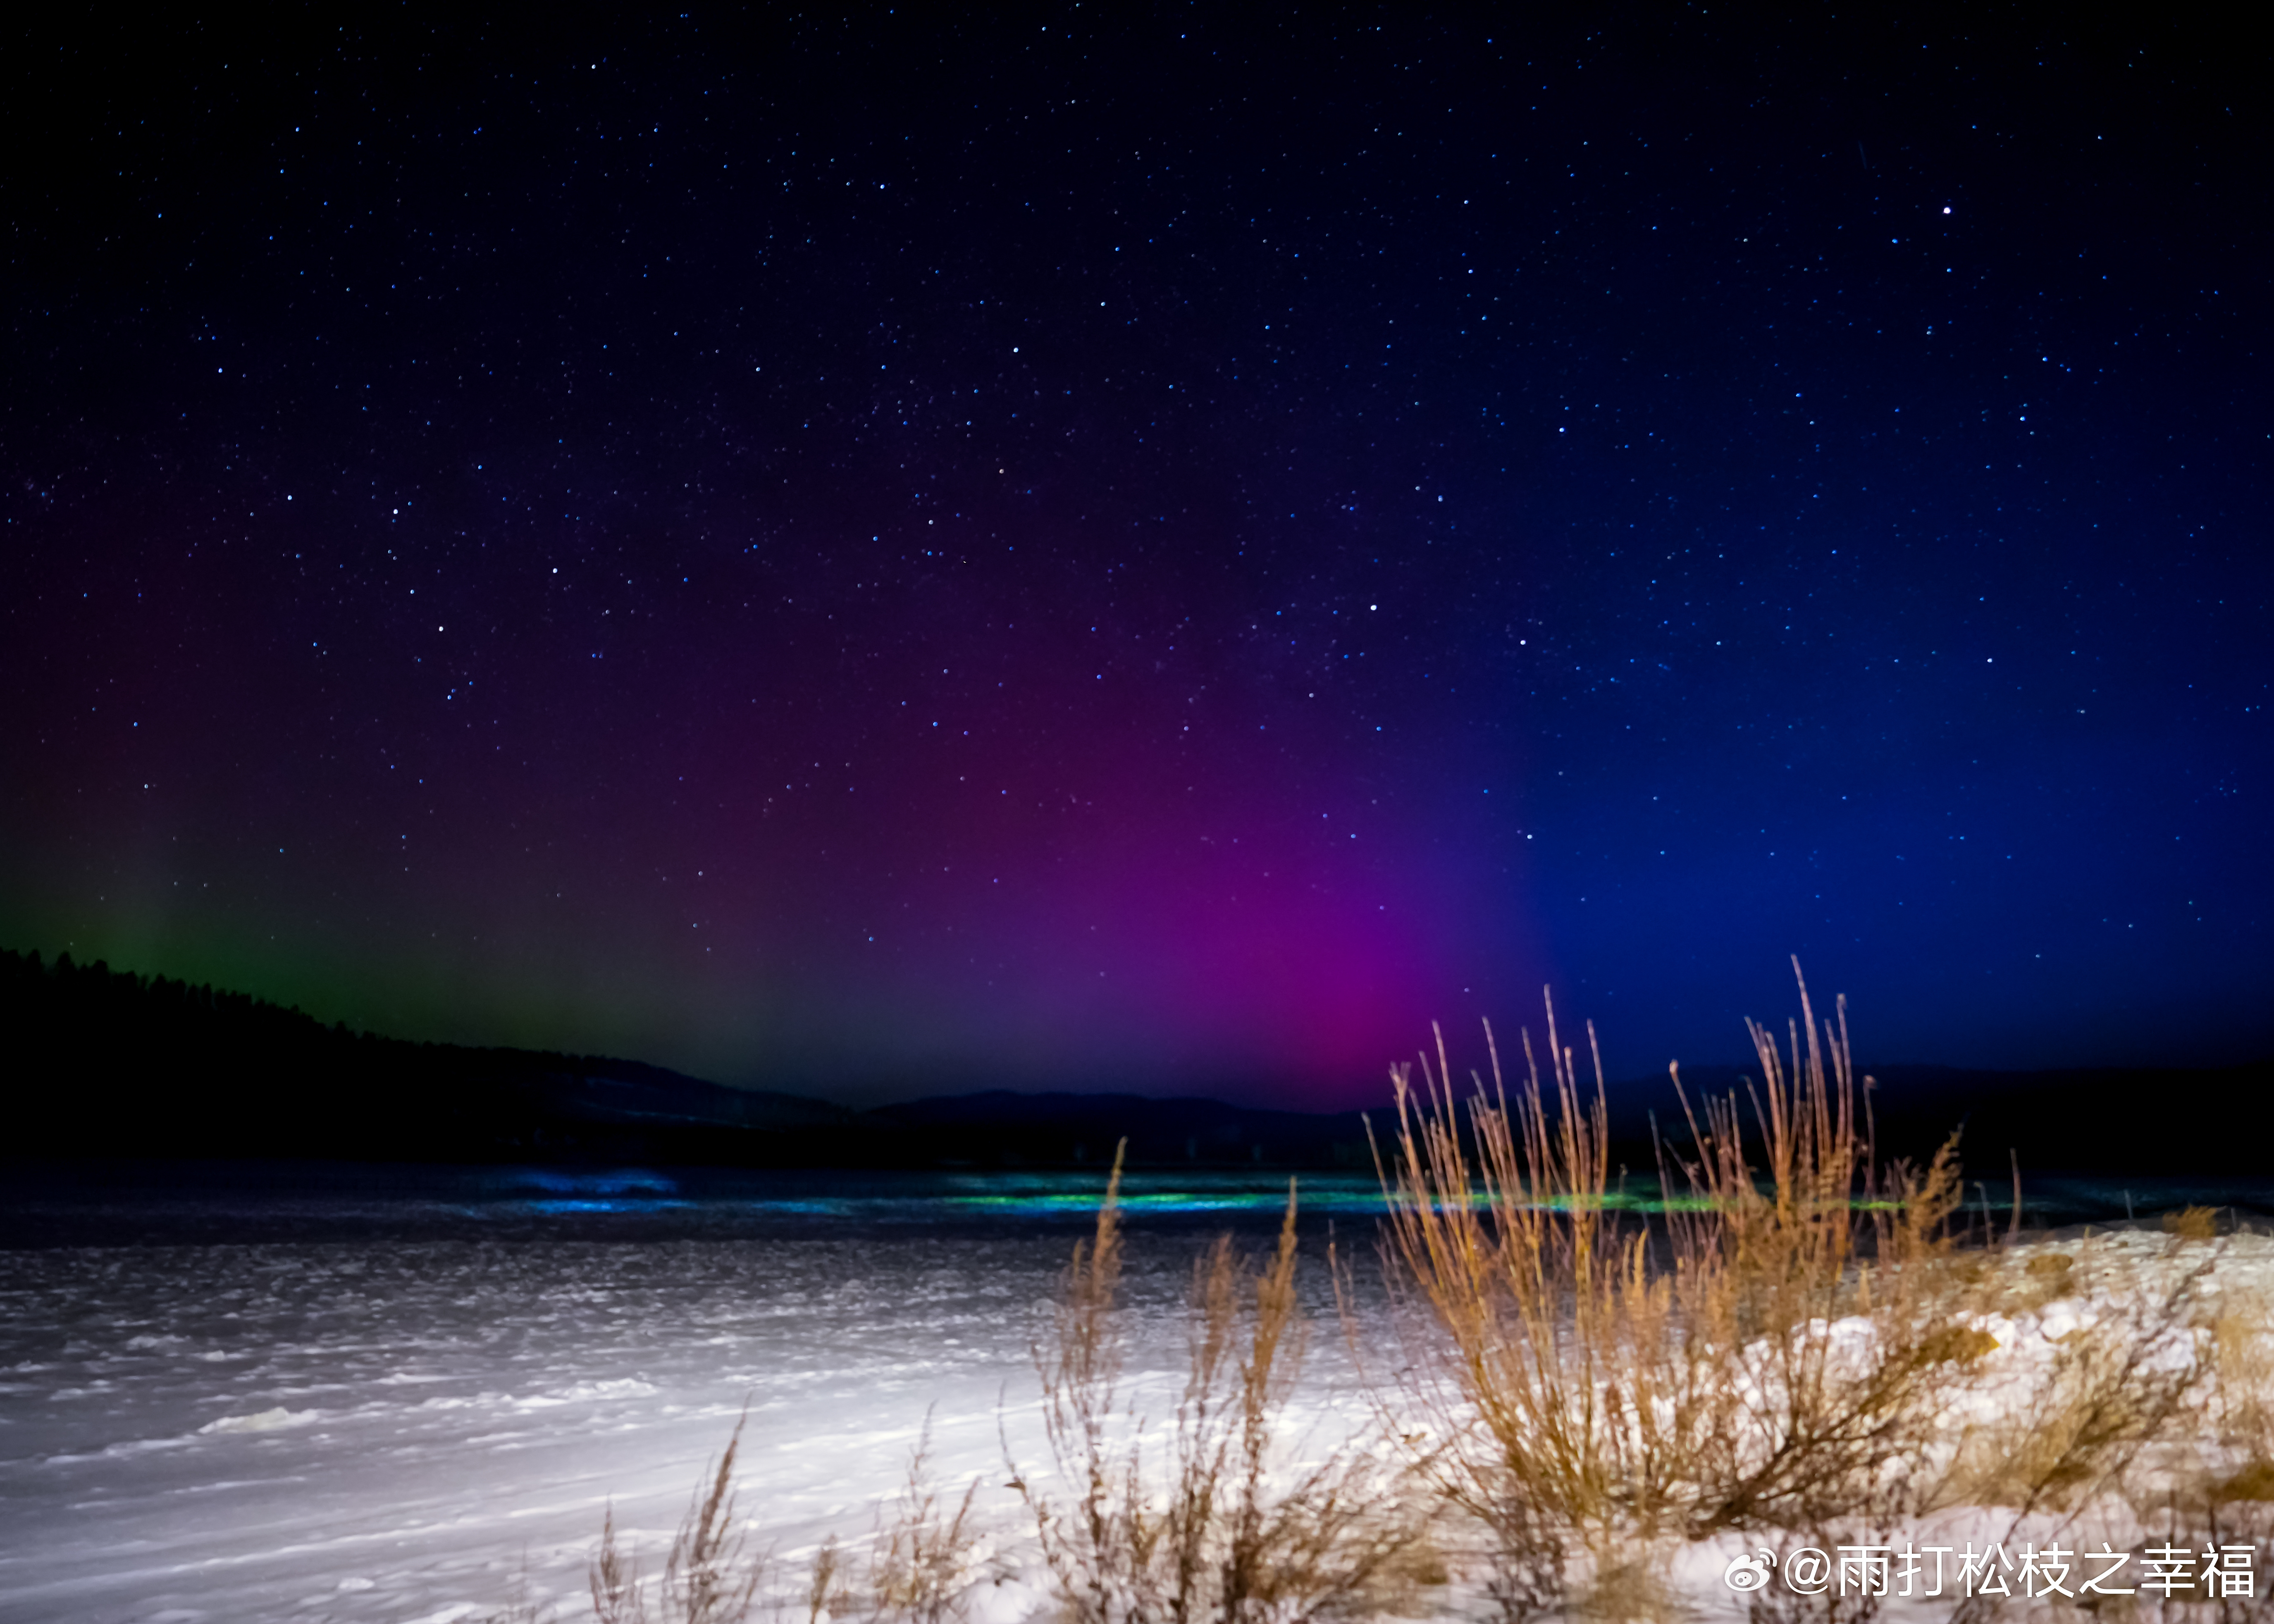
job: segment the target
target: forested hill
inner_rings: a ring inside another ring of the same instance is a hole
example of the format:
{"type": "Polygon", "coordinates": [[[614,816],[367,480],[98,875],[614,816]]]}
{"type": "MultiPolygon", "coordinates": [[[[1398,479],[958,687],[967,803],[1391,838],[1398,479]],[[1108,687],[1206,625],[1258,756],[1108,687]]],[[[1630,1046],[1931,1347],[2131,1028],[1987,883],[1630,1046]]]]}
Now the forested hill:
{"type": "Polygon", "coordinates": [[[0,949],[0,1056],[9,1127],[7,1156],[340,1156],[363,1159],[489,1160],[583,1154],[701,1161],[764,1162],[776,1141],[826,1136],[857,1121],[856,1113],[793,1094],[729,1088],[634,1061],[527,1050],[416,1042],[323,1025],[301,1012],[245,995],[56,959],[0,949]]]}
{"type": "MultiPolygon", "coordinates": [[[[916,1100],[862,1112],[792,1094],[729,1088],[639,1062],[539,1051],[423,1043],[355,1032],[245,995],[0,949],[0,1158],[203,1157],[490,1162],[635,1162],[847,1167],[1083,1165],[1126,1140],[1133,1165],[1368,1167],[1367,1132],[1357,1114],[1320,1115],[1128,1094],[979,1093],[916,1100]]],[[[2274,1088],[2274,1064],[2190,1070],[2110,1069],[1998,1072],[1914,1065],[1878,1066],[1873,1103],[1881,1152],[1924,1162],[1955,1127],[1971,1177],[2000,1182],[2012,1169],[2166,1174],[2263,1173],[2262,1138],[2240,1131],[2274,1088]]],[[[1679,1104],[1662,1077],[1611,1086],[1612,1162],[1653,1177],[1657,1125],[1680,1136],[1679,1104]]],[[[1695,1097],[1749,1087],[1736,1067],[1684,1067],[1695,1097]]]]}
{"type": "Polygon", "coordinates": [[[637,1062],[568,1054],[416,1042],[348,1030],[246,995],[0,949],[0,1104],[10,1127],[0,1157],[49,1161],[122,1157],[680,1163],[817,1167],[1012,1167],[1101,1162],[1126,1139],[1133,1165],[1356,1166],[1366,1147],[1358,1117],[1242,1109],[1211,1100],[1108,1095],[990,1094],[922,1100],[865,1113],[791,1094],[729,1088],[637,1062]]]}

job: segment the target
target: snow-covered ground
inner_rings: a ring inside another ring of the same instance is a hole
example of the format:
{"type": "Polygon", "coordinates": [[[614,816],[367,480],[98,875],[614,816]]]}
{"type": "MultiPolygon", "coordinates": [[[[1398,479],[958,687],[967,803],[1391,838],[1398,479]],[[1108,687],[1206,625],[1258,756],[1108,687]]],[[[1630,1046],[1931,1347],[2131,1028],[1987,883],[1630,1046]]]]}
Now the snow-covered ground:
{"type": "MultiPolygon", "coordinates": [[[[0,1620],[161,1624],[307,1619],[437,1624],[501,1610],[517,1583],[583,1617],[585,1568],[606,1506],[651,1565],[747,1402],[741,1508],[790,1563],[828,1532],[858,1543],[901,1482],[928,1414],[938,1482],[980,1482],[979,1516],[1006,1533],[1018,1526],[1004,1451],[1030,1470],[1043,1460],[1029,1349],[1100,1180],[881,1184],[849,1191],[794,1181],[761,1202],[657,1178],[465,1187],[466,1174],[406,1196],[359,1187],[130,1200],[99,1195],[17,1204],[0,1267],[0,1620]]],[[[1269,1191],[1139,1181],[1132,1187],[1132,1296],[1153,1335],[1133,1363],[1165,1410],[1183,1357],[1171,1313],[1199,1246],[1221,1221],[1262,1242],[1273,1225],[1269,1191]]],[[[2153,1289],[2208,1252],[2147,1232],[2075,1246],[2075,1289],[1997,1323],[2004,1357],[2025,1361],[2100,1305],[2153,1289]]],[[[1690,1616],[1743,1616],[1721,1575],[1746,1541],[1672,1553],[1647,1582],[1682,1592],[1690,1616]]],[[[1364,1180],[1306,1184],[1306,1235],[1321,1240],[1331,1213],[1345,1244],[1369,1250],[1364,1180]]],[[[2274,1239],[2223,1241],[2210,1288],[2274,1299],[2274,1239]]],[[[1355,1410],[1338,1335],[1327,1324],[1316,1336],[1301,1411],[1355,1410]]],[[[1910,1533],[1986,1540],[2006,1527],[1991,1514],[1910,1533]]],[[[1008,1620],[1041,1599],[1013,1583],[983,1610],[1008,1620]]],[[[1325,1270],[1311,1261],[1306,1289],[1329,1315],[1325,1270]]],[[[1886,1616],[1946,1617],[1941,1603],[1886,1616]]]]}
{"type": "MultiPolygon", "coordinates": [[[[525,1201],[391,1203],[373,1193],[87,1207],[56,1227],[205,1235],[203,1243],[0,1249],[0,1619],[104,1624],[457,1619],[501,1609],[524,1562],[531,1594],[577,1600],[605,1507],[613,1500],[618,1529],[659,1557],[707,1459],[721,1450],[747,1401],[741,1504],[786,1555],[832,1531],[857,1541],[901,1482],[928,1413],[939,1481],[982,1480],[981,1515],[1010,1520],[1002,1438],[1025,1462],[1041,1457],[1029,1350],[1101,1178],[958,1201],[937,1184],[842,1199],[805,1192],[768,1204],[678,1199],[667,1188],[558,1188],[525,1201]]],[[[1211,1222],[1182,1192],[1132,1191],[1165,1213],[1133,1224],[1130,1282],[1138,1304],[1174,1302],[1211,1222]]],[[[1251,1232],[1268,1231],[1269,1194],[1250,1189],[1223,1210],[1251,1232]]],[[[1182,1348],[1165,1336],[1136,1364],[1173,1370],[1182,1348]]],[[[1331,1334],[1317,1339],[1321,1373],[1338,1350],[1331,1334]]],[[[1325,1270],[1313,1266],[1309,1287],[1325,1307],[1325,1270]]]]}

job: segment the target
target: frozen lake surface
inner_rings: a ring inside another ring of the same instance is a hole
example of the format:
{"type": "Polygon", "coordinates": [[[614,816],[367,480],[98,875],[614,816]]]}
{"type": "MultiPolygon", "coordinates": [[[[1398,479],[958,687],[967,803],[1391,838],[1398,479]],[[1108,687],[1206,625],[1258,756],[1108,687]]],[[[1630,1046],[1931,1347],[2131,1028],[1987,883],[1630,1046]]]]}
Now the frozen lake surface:
{"type": "MultiPolygon", "coordinates": [[[[1030,1468],[1043,1460],[1029,1352],[1073,1243],[1089,1229],[1103,1176],[617,1175],[306,1166],[184,1169],[72,1177],[18,1170],[0,1222],[0,1620],[158,1624],[302,1619],[438,1624],[501,1610],[523,1572],[531,1593],[583,1614],[584,1573],[606,1505],[653,1561],[747,1402],[742,1507],[791,1562],[828,1531],[857,1542],[901,1482],[928,1413],[938,1480],[981,1483],[981,1514],[1013,1528],[1004,1446],[1030,1468]]],[[[1267,1244],[1285,1195],[1267,1178],[1141,1174],[1129,1179],[1130,1296],[1154,1339],[1136,1358],[1170,1406],[1183,1356],[1172,1314],[1200,1247],[1225,1227],[1267,1244]]],[[[1369,1177],[1308,1176],[1303,1180],[1307,1295],[1322,1317],[1332,1313],[1322,1248],[1329,1223],[1367,1260],[1380,1195],[1369,1177]]],[[[1298,1410],[1315,1417],[1350,1402],[1339,1335],[1323,1324],[1298,1410]]],[[[2122,1190],[2041,1180],[2030,1195],[2054,1221],[2121,1214],[2122,1190]]],[[[2268,1205],[2267,1192],[2163,1185],[2128,1192],[2143,1212],[2192,1200],[2268,1205]]]]}
{"type": "MultiPolygon", "coordinates": [[[[784,1552],[871,1530],[876,1504],[899,1487],[928,1412],[940,1479],[983,1482],[980,1504],[1009,1520],[1002,1435],[1027,1462],[1041,1456],[1029,1348],[1073,1246],[1092,1221],[1103,1177],[681,1177],[309,1169],[210,1170],[158,1188],[52,1186],[12,1197],[0,1268],[0,1620],[447,1620],[501,1609],[525,1561],[531,1592],[576,1603],[604,1507],[656,1555],[748,1402],[742,1506],[784,1552]]],[[[1268,1241],[1285,1194],[1267,1181],[1129,1179],[1132,1301],[1170,1307],[1206,1238],[1229,1226],[1268,1241]]],[[[1368,1179],[1306,1180],[1305,1233],[1322,1244],[1330,1215],[1367,1250],[1376,1193],[1368,1179]]],[[[1171,1333],[1138,1361],[1167,1372],[1183,1358],[1171,1333]]],[[[1318,1337],[1317,1380],[1331,1383],[1337,1337],[1318,1337]]],[[[1316,1305],[1330,1312],[1323,1258],[1306,1271],[1316,1305]]]]}

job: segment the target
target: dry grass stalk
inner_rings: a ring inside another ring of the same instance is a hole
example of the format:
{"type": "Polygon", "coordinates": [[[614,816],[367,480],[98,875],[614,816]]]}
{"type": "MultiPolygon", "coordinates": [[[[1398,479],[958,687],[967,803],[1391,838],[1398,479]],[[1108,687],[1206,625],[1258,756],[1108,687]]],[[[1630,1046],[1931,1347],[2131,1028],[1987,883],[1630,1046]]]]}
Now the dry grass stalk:
{"type": "Polygon", "coordinates": [[[606,1511],[599,1548],[587,1574],[596,1616],[601,1624],[644,1624],[647,1616],[642,1597],[636,1557],[619,1545],[613,1521],[613,1504],[606,1511]]]}
{"type": "Polygon", "coordinates": [[[1572,1051],[1559,1045],[1550,1004],[1547,1085],[1525,1035],[1526,1078],[1511,1100],[1495,1049],[1491,1080],[1457,1101],[1442,1045],[1419,1083],[1399,1069],[1397,1138],[1377,1151],[1390,1211],[1385,1251],[1393,1274],[1436,1331],[1415,1339],[1422,1405],[1442,1447],[1427,1462],[1441,1491],[1500,1535],[1508,1555],[1537,1576],[1565,1530],[1601,1553],[1635,1539],[1886,1515],[1931,1420],[1931,1402],[1964,1354],[1941,1263],[1959,1183],[1950,1145],[1923,1171],[1876,1166],[1849,1055],[1845,1022],[1816,1024],[1803,986],[1788,1065],[1765,1028],[1751,1027],[1764,1074],[1750,1101],[1763,1165],[1757,1178],[1735,1097],[1687,1113],[1695,1146],[1689,1159],[1661,1157],[1666,1221],[1655,1231],[1610,1206],[1607,1113],[1599,1053],[1592,1098],[1581,1090],[1572,1051]]]}
{"type": "MultiPolygon", "coordinates": [[[[897,1516],[883,1535],[871,1559],[870,1588],[878,1616],[917,1624],[945,1624],[959,1615],[960,1598],[970,1579],[975,1545],[969,1515],[978,1485],[975,1477],[958,1500],[947,1501],[930,1480],[930,1417],[928,1414],[911,1461],[897,1516]]],[[[820,1568],[823,1560],[833,1557],[833,1546],[825,1545],[816,1565],[816,1614],[825,1607],[828,1580],[820,1568]]]]}
{"type": "Polygon", "coordinates": [[[1694,1205],[1669,1219],[1685,1333],[1734,1363],[1739,1376],[1729,1410],[1713,1417],[1697,1471],[1689,1532],[1759,1526],[1805,1528],[1849,1519],[1884,1520],[1919,1503],[1931,1486],[1916,1476],[1942,1400],[1987,1345],[1951,1269],[1948,1221],[1962,1198],[1954,1135],[1923,1170],[1879,1163],[1869,1111],[1870,1079],[1862,1079],[1862,1111],[1841,998],[1836,1022],[1816,1023],[1796,960],[1803,1015],[1788,1030],[1786,1065],[1768,1029],[1747,1022],[1763,1073],[1751,1105],[1765,1165],[1755,1177],[1736,1097],[1707,1102],[1704,1131],[1683,1097],[1697,1160],[1675,1161],[1694,1205]]]}
{"type": "Polygon", "coordinates": [[[816,1550],[808,1575],[803,1599],[808,1624],[827,1624],[842,1612],[852,1598],[844,1585],[844,1553],[834,1533],[826,1536],[816,1550]]]}
{"type": "Polygon", "coordinates": [[[555,1624],[558,1615],[554,1604],[548,1598],[540,1598],[532,1595],[526,1551],[516,1576],[505,1610],[486,1615],[473,1624],[555,1624]]]}
{"type": "Polygon", "coordinates": [[[1123,1599],[1136,1591],[1139,1576],[1149,1569],[1159,1535],[1123,1502],[1142,1503],[1138,1439],[1128,1440],[1126,1459],[1116,1432],[1123,1418],[1120,1389],[1124,1350],[1114,1318],[1122,1261],[1118,1199],[1126,1140],[1117,1154],[1092,1241],[1077,1245],[1058,1294],[1052,1335],[1032,1349],[1043,1391],[1043,1415],[1048,1447],[1062,1478],[1073,1486],[1073,1504],[1065,1507],[1040,1494],[1011,1462],[1012,1484],[1034,1516],[1044,1559],[1081,1620],[1118,1622],[1131,1611],[1123,1599]]]}
{"type": "Polygon", "coordinates": [[[1225,1237],[1197,1265],[1188,1311],[1188,1372],[1167,1440],[1148,1454],[1147,1422],[1122,1395],[1123,1339],[1114,1316],[1122,1253],[1118,1201],[1121,1162],[1118,1152],[1093,1240],[1079,1247],[1064,1281],[1052,1340],[1035,1348],[1048,1444],[1060,1479],[1073,1486],[1071,1504],[1057,1504],[1014,1470],[1014,1485],[1033,1514],[1044,1559],[1076,1619],[1088,1624],[1294,1624],[1349,1603],[1389,1572],[1419,1534],[1361,1452],[1344,1446],[1284,1478],[1276,1476],[1285,1405],[1300,1370],[1306,1333],[1297,1293],[1294,1189],[1275,1253],[1257,1275],[1225,1237]]]}
{"type": "MultiPolygon", "coordinates": [[[[765,1553],[746,1553],[746,1536],[736,1510],[733,1476],[746,1413],[718,1462],[709,1467],[666,1554],[658,1596],[666,1624],[740,1624],[749,1616],[770,1564],[765,1553]]],[[[599,1624],[647,1624],[650,1615],[636,1557],[618,1545],[611,1507],[606,1516],[600,1545],[588,1572],[589,1586],[599,1624]]]]}

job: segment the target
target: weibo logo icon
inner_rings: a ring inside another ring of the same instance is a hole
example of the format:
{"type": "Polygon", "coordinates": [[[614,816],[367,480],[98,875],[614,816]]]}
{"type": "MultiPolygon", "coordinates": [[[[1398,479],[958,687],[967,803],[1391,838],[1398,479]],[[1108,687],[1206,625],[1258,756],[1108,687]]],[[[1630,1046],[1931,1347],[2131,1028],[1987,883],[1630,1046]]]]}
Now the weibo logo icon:
{"type": "Polygon", "coordinates": [[[1747,1593],[1764,1590],[1768,1583],[1773,1559],[1769,1552],[1763,1550],[1752,1554],[1741,1554],[1732,1559],[1725,1569],[1723,1579],[1726,1586],[1733,1591],[1747,1593]]]}

